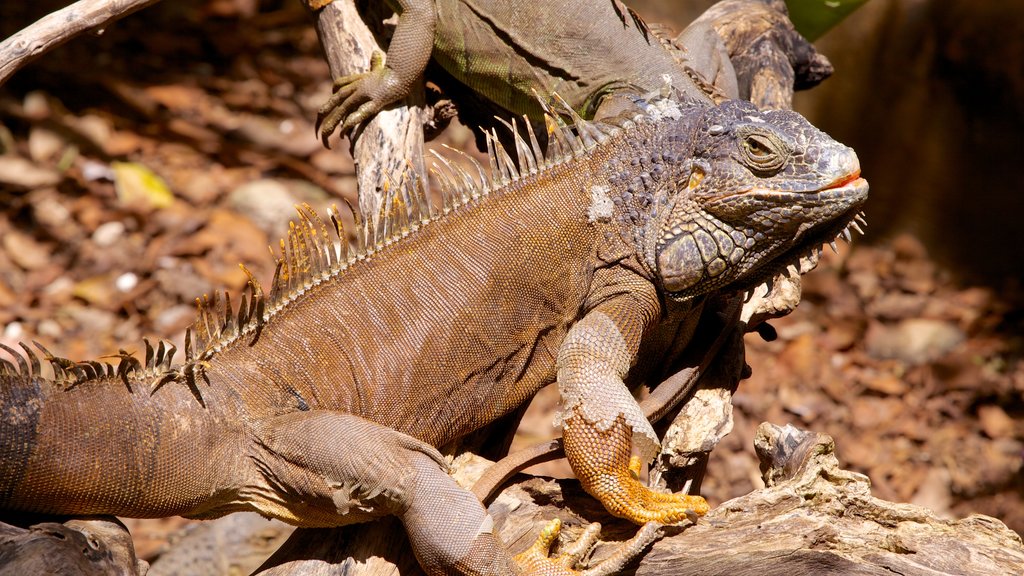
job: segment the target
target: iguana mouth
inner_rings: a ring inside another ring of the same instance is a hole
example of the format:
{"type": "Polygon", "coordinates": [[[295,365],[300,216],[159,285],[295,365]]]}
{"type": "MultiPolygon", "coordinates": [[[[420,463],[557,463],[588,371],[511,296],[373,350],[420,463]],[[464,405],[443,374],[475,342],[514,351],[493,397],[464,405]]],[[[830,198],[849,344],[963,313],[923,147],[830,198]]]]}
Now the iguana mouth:
{"type": "Polygon", "coordinates": [[[858,180],[865,180],[859,176],[861,173],[859,169],[847,175],[839,178],[838,178],[828,185],[822,188],[822,190],[845,187],[848,184],[854,183],[858,180]]]}
{"type": "Polygon", "coordinates": [[[841,238],[849,243],[852,239],[851,230],[864,234],[861,225],[867,225],[861,208],[867,199],[868,187],[867,181],[859,176],[859,171],[846,177],[838,179],[831,184],[815,192],[819,199],[827,201],[843,200],[849,204],[843,211],[824,221],[806,222],[800,226],[794,235],[791,246],[761,267],[761,271],[752,275],[751,279],[746,283],[747,287],[753,287],[794,265],[798,274],[806,273],[815,267],[825,244],[829,244],[833,250],[837,250],[835,242],[841,238]],[[810,262],[800,262],[804,257],[810,262]]]}
{"type": "Polygon", "coordinates": [[[782,201],[798,203],[806,203],[810,201],[830,202],[840,198],[847,198],[853,196],[866,196],[868,184],[866,180],[860,177],[860,170],[834,180],[827,185],[816,189],[806,191],[794,190],[781,190],[766,188],[752,188],[745,191],[718,197],[717,201],[728,200],[735,197],[744,196],[776,202],[782,201]]]}
{"type": "MultiPolygon", "coordinates": [[[[760,257],[753,258],[754,265],[729,282],[720,285],[724,290],[741,291],[751,289],[794,266],[797,273],[807,272],[815,266],[824,244],[828,244],[836,250],[835,241],[840,238],[849,242],[852,238],[851,230],[862,233],[860,225],[865,223],[861,209],[867,198],[868,184],[857,170],[836,179],[827,185],[811,191],[786,191],[755,188],[744,193],[716,199],[715,204],[722,208],[729,204],[735,206],[742,202],[752,202],[766,209],[773,207],[779,209],[780,216],[795,224],[788,232],[770,242],[774,244],[773,255],[762,253],[760,257]]],[[[671,297],[684,297],[693,294],[694,283],[679,290],[669,290],[671,297]]],[[[750,255],[759,251],[752,242],[757,231],[752,230],[744,233],[749,242],[745,247],[750,255]]],[[[677,233],[665,239],[669,244],[683,233],[677,233]]],[[[717,212],[711,207],[705,206],[709,213],[717,212]]],[[[706,271],[700,274],[706,279],[706,271]]]]}
{"type": "Polygon", "coordinates": [[[865,196],[867,191],[867,181],[860,176],[860,170],[855,170],[836,179],[824,186],[809,190],[786,190],[758,187],[753,187],[729,192],[711,197],[705,204],[709,210],[714,211],[714,205],[728,205],[737,200],[753,199],[772,204],[792,203],[797,204],[825,204],[839,199],[865,196]]]}
{"type": "MultiPolygon", "coordinates": [[[[859,208],[866,199],[868,191],[868,182],[860,176],[858,171],[850,176],[838,179],[834,183],[815,192],[817,201],[829,202],[841,199],[851,203],[850,209],[827,220],[818,222],[808,221],[799,226],[794,236],[793,242],[796,246],[805,243],[804,236],[817,229],[828,229],[830,224],[837,224],[830,227],[837,231],[831,235],[825,234],[819,245],[829,240],[828,236],[835,237],[852,220],[852,216],[844,217],[850,210],[859,208]]],[[[810,244],[815,242],[813,236],[810,240],[810,244]]]]}

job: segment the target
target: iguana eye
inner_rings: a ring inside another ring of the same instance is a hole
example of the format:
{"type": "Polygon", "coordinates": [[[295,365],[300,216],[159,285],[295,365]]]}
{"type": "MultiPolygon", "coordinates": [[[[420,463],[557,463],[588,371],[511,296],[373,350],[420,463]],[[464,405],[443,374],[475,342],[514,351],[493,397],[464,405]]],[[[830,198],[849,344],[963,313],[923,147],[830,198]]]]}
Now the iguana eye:
{"type": "Polygon", "coordinates": [[[757,158],[766,158],[772,153],[767,143],[762,141],[756,136],[750,136],[745,140],[744,144],[747,148],[750,155],[757,158]]]}
{"type": "Polygon", "coordinates": [[[740,136],[740,147],[743,159],[750,169],[759,175],[766,176],[774,174],[783,168],[788,158],[789,153],[788,148],[780,139],[767,132],[751,131],[740,136]]]}

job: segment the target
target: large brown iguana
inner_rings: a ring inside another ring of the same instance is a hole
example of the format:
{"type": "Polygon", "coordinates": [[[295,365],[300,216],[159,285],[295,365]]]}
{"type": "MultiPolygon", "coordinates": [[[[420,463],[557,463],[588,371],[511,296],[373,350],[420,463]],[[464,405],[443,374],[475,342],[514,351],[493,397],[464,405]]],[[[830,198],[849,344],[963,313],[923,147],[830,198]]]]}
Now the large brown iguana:
{"type": "Polygon", "coordinates": [[[553,133],[556,144],[545,157],[532,139],[517,138],[520,174],[500,147],[492,155],[494,175],[476,180],[458,170],[442,171],[447,200],[442,214],[432,214],[415,186],[389,197],[394,213],[355,247],[334,246],[326,227],[306,209],[289,235],[279,271],[267,295],[255,283],[238,308],[205,301],[186,345],[186,362],[175,366],[163,345],[140,362],[124,352],[116,369],[96,362],[77,363],[47,355],[55,375],[49,378],[30,349],[0,364],[0,509],[48,514],[211,517],[251,509],[301,526],[336,526],[394,514],[403,521],[417,558],[429,574],[568,574],[569,569],[534,552],[514,560],[492,532],[490,520],[479,501],[449,478],[440,448],[516,409],[547,383],[557,380],[564,401],[562,420],[566,455],[581,484],[614,514],[638,522],[675,522],[708,508],[701,497],[657,493],[639,483],[628,468],[631,448],[650,457],[658,440],[625,385],[643,381],[673,342],[684,312],[715,292],[742,292],[847,229],[867,197],[856,154],[788,111],[759,112],[749,103],[730,101],[718,106],[662,100],[645,105],[649,113],[611,125],[584,123],[553,133]]]}

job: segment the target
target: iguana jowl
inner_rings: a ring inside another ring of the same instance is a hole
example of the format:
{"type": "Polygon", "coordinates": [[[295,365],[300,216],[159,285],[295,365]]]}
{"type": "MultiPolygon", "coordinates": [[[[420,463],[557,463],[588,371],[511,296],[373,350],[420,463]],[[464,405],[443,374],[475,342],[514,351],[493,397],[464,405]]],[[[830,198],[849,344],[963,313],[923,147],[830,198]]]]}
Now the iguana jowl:
{"type": "Polygon", "coordinates": [[[363,236],[364,247],[335,249],[324,225],[306,210],[290,233],[278,275],[266,297],[255,283],[238,310],[207,302],[196,321],[185,364],[174,366],[162,346],[141,362],[125,354],[118,368],[49,357],[56,377],[45,377],[30,350],[0,365],[0,508],[52,514],[211,517],[251,509],[302,526],[337,526],[392,514],[402,519],[418,559],[428,573],[499,574],[567,574],[568,568],[535,555],[515,561],[494,535],[484,507],[445,473],[446,463],[437,449],[510,412],[556,378],[564,400],[563,433],[567,458],[583,486],[613,513],[634,521],[674,522],[707,508],[702,498],[653,492],[632,477],[628,465],[632,446],[649,456],[659,444],[624,383],[640,381],[659,360],[662,335],[680,320],[666,309],[697,305],[710,292],[746,290],[852,226],[868,191],[855,154],[789,111],[760,112],[746,102],[682,105],[663,99],[646,105],[648,113],[613,126],[584,123],[553,131],[554,149],[541,156],[531,138],[518,138],[520,175],[500,147],[492,156],[494,176],[476,180],[456,169],[441,169],[447,201],[443,213],[431,216],[415,186],[391,195],[385,229],[363,236]]]}

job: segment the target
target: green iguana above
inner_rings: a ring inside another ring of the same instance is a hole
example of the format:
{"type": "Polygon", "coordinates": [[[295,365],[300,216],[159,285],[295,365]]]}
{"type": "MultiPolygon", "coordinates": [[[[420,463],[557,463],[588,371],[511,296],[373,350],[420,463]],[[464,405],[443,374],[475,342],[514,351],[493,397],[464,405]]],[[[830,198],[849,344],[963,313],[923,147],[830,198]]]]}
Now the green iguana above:
{"type": "MultiPolygon", "coordinates": [[[[710,92],[737,97],[736,79],[724,45],[709,22],[692,26],[671,41],[618,0],[582,0],[535,3],[503,0],[386,0],[386,4],[400,15],[385,59],[374,59],[370,70],[335,79],[335,92],[319,113],[323,141],[337,128],[344,135],[389,105],[406,97],[426,71],[458,104],[460,116],[466,126],[491,125],[494,114],[508,121],[526,116],[536,119],[543,113],[535,94],[558,94],[585,119],[594,116],[610,94],[645,94],[657,91],[667,83],[695,100],[711,103],[710,92]]],[[[305,0],[313,11],[325,7],[331,0],[305,0]]]]}
{"type": "Polygon", "coordinates": [[[701,497],[661,493],[642,485],[629,470],[631,448],[650,458],[659,441],[629,391],[662,362],[685,314],[716,293],[745,291],[855,226],[868,189],[855,154],[790,111],[758,111],[750,103],[659,100],[637,103],[646,113],[610,124],[584,122],[554,130],[548,153],[541,154],[532,133],[515,136],[517,163],[498,145],[491,155],[491,175],[475,177],[442,162],[443,210],[431,210],[417,185],[392,191],[385,204],[390,212],[379,231],[361,231],[356,247],[333,239],[327,226],[306,207],[288,235],[269,294],[254,279],[236,311],[226,299],[205,300],[186,343],[185,362],[177,365],[163,343],[140,360],[122,351],[119,366],[71,361],[44,354],[52,368],[45,370],[29,347],[0,364],[0,510],[43,514],[213,517],[248,509],[301,526],[338,526],[391,515],[401,518],[419,562],[429,574],[567,574],[573,571],[535,549],[515,559],[497,538],[484,506],[449,477],[440,449],[522,406],[544,385],[557,381],[563,400],[561,419],[566,456],[583,487],[615,515],[637,522],[673,523],[708,509],[701,497]]]}

